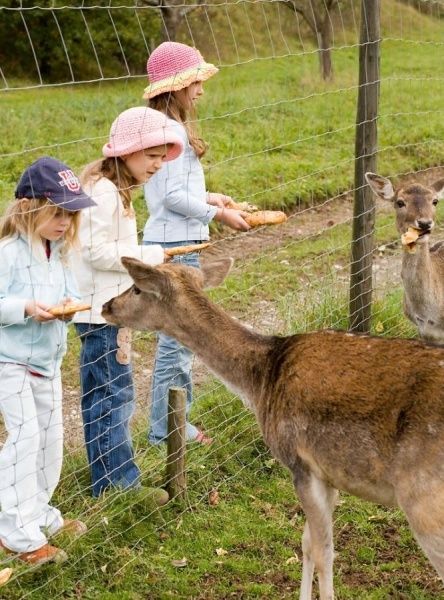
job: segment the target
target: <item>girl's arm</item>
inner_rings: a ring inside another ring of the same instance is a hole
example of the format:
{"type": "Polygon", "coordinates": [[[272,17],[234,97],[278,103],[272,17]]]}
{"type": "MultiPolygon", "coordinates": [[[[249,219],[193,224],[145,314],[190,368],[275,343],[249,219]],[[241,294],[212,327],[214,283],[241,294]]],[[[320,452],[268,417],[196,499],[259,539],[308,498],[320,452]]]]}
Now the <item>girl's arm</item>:
{"type": "MultiPolygon", "coordinates": [[[[109,239],[114,220],[117,218],[121,200],[116,188],[112,183],[108,181],[108,185],[95,186],[93,197],[98,206],[85,210],[82,216],[82,224],[80,236],[82,247],[82,253],[86,261],[97,270],[127,272],[121,263],[122,256],[133,257],[154,265],[162,263],[164,259],[164,253],[161,245],[143,246],[136,244],[132,236],[122,237],[119,233],[113,241],[109,239]]],[[[122,220],[130,218],[122,216],[122,220]]]]}

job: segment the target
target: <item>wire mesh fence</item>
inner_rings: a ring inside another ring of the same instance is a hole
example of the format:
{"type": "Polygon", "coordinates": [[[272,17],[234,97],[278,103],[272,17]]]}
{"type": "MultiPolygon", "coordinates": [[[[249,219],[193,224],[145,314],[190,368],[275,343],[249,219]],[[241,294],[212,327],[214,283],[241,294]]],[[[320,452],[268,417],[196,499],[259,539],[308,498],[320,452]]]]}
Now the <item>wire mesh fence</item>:
{"type": "MultiPolygon", "coordinates": [[[[171,37],[195,47],[221,71],[207,83],[194,121],[210,147],[203,160],[207,190],[221,192],[266,209],[285,209],[289,219],[281,226],[234,232],[223,226],[211,229],[211,250],[201,255],[203,262],[226,255],[236,258],[232,274],[222,288],[211,293],[218,303],[241,321],[266,334],[287,334],[329,327],[347,329],[349,316],[350,252],[353,219],[356,107],[359,88],[358,75],[360,2],[338,2],[328,11],[326,2],[279,2],[275,0],[181,3],[159,6],[154,2],[32,2],[3,0],[0,10],[0,101],[2,105],[2,137],[0,141],[0,189],[3,209],[12,199],[21,172],[42,154],[57,157],[79,173],[86,164],[100,157],[113,118],[129,107],[143,104],[142,95],[146,83],[145,62],[158,43],[171,37]],[[323,28],[315,24],[314,15],[322,16],[323,28]]],[[[74,328],[69,326],[67,352],[62,366],[65,446],[63,471],[54,498],[62,514],[82,519],[88,525],[87,543],[65,540],[63,546],[70,558],[70,591],[79,579],[100,579],[106,575],[107,554],[120,553],[115,579],[132,567],[145,547],[153,549],[152,535],[170,527],[180,530],[184,514],[195,515],[233,482],[265,469],[270,457],[251,413],[197,359],[193,359],[194,392],[192,419],[213,441],[212,445],[187,444],[188,499],[163,516],[149,496],[138,498],[135,508],[121,491],[110,489],[93,501],[84,445],[79,380],[80,339],[74,328]],[[132,544],[129,551],[124,536],[131,530],[132,544]]],[[[428,185],[442,177],[442,34],[443,2],[434,1],[381,3],[381,43],[380,104],[376,156],[378,172],[395,180],[428,185]]],[[[372,330],[376,334],[414,336],[417,330],[402,316],[401,248],[391,205],[378,200],[371,258],[373,279],[372,330]]],[[[151,446],[147,440],[151,380],[154,368],[155,337],[147,332],[134,332],[132,347],[135,411],[132,421],[135,457],[144,484],[163,487],[166,456],[163,445],[151,446]]],[[[14,566],[10,597],[67,597],[56,571],[48,571],[37,580],[31,578],[29,565],[16,566],[7,555],[3,566],[14,566]]],[[[141,192],[134,193],[139,240],[148,214],[141,192]]]]}

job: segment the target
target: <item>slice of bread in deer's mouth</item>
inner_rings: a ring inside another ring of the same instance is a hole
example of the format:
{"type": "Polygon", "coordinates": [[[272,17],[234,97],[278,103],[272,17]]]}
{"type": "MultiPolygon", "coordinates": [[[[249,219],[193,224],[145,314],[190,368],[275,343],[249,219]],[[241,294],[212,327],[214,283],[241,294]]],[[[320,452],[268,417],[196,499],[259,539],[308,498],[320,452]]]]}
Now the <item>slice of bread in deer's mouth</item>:
{"type": "Polygon", "coordinates": [[[416,253],[416,242],[420,235],[420,233],[418,229],[411,227],[409,227],[405,233],[401,237],[401,242],[405,250],[410,253],[416,253]]]}
{"type": "Polygon", "coordinates": [[[51,308],[47,311],[57,317],[63,316],[63,317],[72,315],[79,311],[83,311],[91,309],[91,305],[86,303],[70,302],[62,305],[58,305],[51,308]]]}
{"type": "Polygon", "coordinates": [[[260,210],[247,215],[244,220],[252,227],[256,227],[265,225],[280,224],[286,221],[287,217],[285,213],[280,211],[260,210]]]}

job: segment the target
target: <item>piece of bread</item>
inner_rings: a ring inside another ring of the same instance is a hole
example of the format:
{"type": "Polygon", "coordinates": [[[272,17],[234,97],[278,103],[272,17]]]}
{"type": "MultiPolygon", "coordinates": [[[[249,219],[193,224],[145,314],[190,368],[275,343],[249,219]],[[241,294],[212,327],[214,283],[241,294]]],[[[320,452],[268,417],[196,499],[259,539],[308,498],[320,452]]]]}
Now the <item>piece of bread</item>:
{"type": "Polygon", "coordinates": [[[175,247],[171,248],[165,248],[164,251],[166,255],[171,257],[175,256],[182,255],[203,250],[209,247],[212,244],[208,243],[195,244],[191,245],[175,247]]]}
{"type": "Polygon", "coordinates": [[[250,214],[245,217],[245,221],[252,227],[256,227],[264,225],[280,224],[286,221],[287,217],[285,213],[280,211],[262,210],[261,211],[257,211],[250,214]]]}
{"type": "Polygon", "coordinates": [[[419,237],[419,232],[416,228],[409,227],[405,233],[401,237],[401,242],[407,252],[412,253],[416,253],[416,242],[419,237]]]}
{"type": "Polygon", "coordinates": [[[238,203],[231,199],[231,200],[226,203],[224,207],[237,210],[241,210],[247,212],[253,212],[259,210],[257,206],[245,201],[243,202],[238,203]]]}
{"type": "Polygon", "coordinates": [[[62,317],[70,316],[76,313],[76,312],[83,311],[91,309],[91,304],[73,302],[69,302],[62,305],[58,305],[51,308],[47,311],[57,317],[64,316],[62,317]]]}

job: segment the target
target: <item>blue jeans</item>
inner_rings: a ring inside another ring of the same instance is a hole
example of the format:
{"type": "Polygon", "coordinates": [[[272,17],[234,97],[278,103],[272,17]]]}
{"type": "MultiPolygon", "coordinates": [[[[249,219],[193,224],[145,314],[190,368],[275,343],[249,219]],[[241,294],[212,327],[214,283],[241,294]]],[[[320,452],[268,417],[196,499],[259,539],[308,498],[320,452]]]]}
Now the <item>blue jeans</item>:
{"type": "Polygon", "coordinates": [[[80,370],[82,394],[81,406],[86,448],[91,475],[93,496],[98,496],[107,488],[111,486],[126,488],[139,486],[140,471],[135,463],[129,424],[135,405],[131,364],[121,364],[116,357],[118,328],[109,325],[76,323],[76,328],[81,340],[80,370]]]}
{"type": "MultiPolygon", "coordinates": [[[[187,416],[191,406],[193,393],[192,382],[192,365],[193,355],[191,351],[169,336],[159,333],[152,380],[150,427],[148,434],[148,438],[151,443],[156,444],[166,441],[168,421],[168,393],[170,387],[180,387],[185,389],[187,394],[186,411],[187,416]]],[[[198,252],[176,257],[171,261],[200,269],[199,256],[198,252]]],[[[186,439],[191,440],[197,437],[198,429],[187,420],[186,427],[186,439]]],[[[160,244],[165,248],[187,245],[202,242],[196,241],[169,242],[160,244]]],[[[144,240],[144,244],[152,244],[144,240]]]]}

